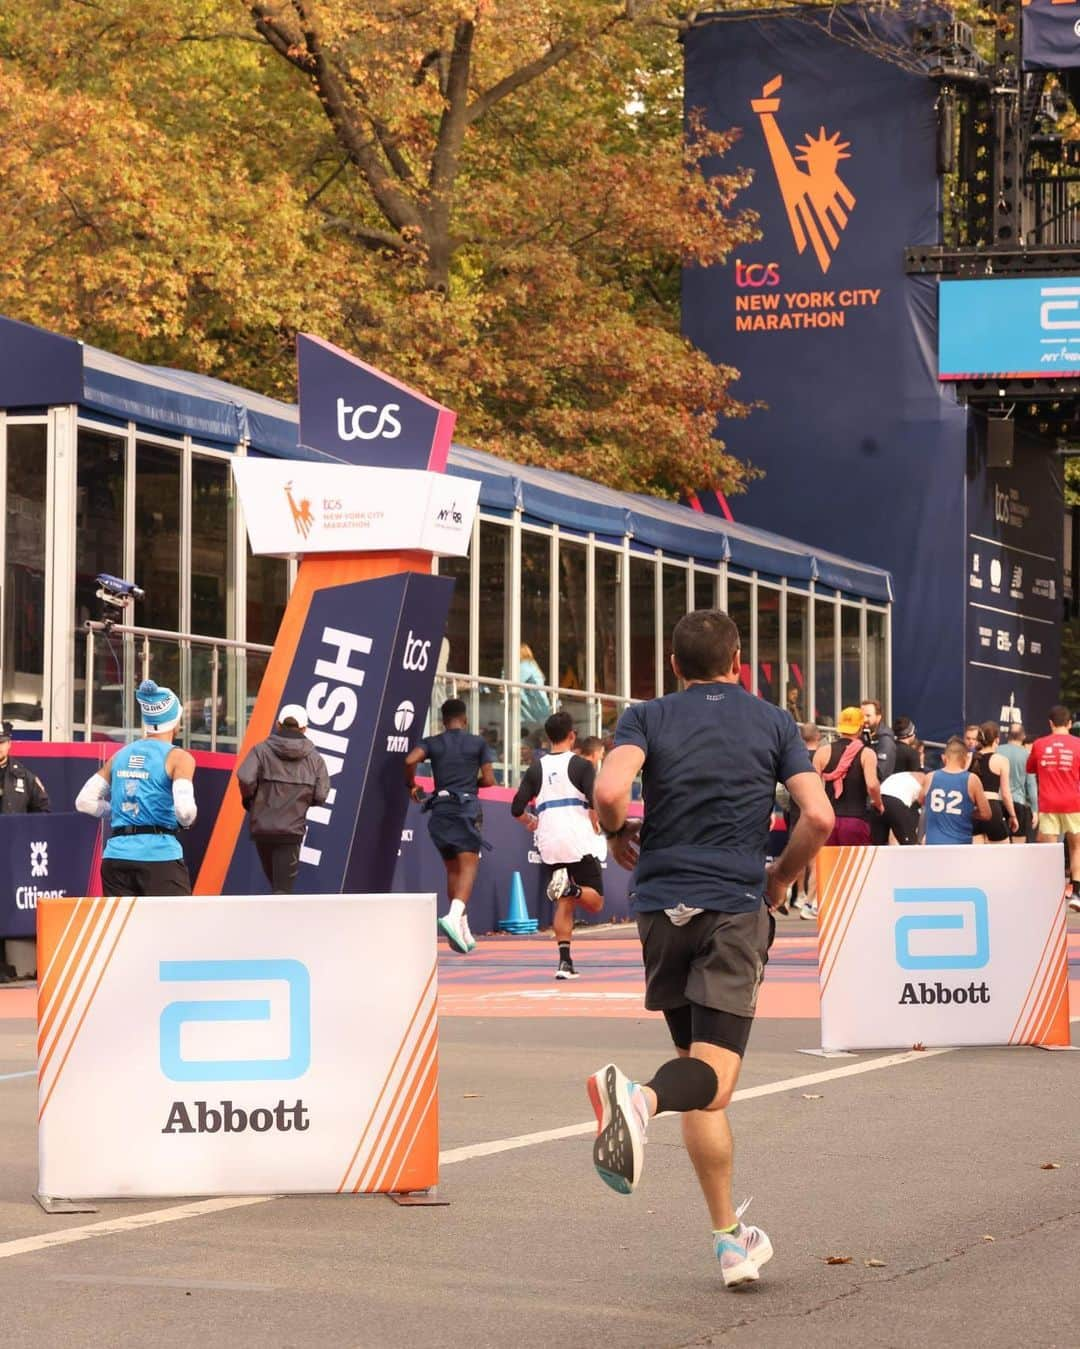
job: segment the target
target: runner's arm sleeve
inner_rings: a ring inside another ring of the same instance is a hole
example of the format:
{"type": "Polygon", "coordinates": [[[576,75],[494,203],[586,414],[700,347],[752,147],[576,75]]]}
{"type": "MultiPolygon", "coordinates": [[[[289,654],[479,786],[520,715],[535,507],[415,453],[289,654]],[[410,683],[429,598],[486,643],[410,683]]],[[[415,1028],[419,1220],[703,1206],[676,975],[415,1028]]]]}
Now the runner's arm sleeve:
{"type": "Polygon", "coordinates": [[[30,773],[30,788],[28,810],[35,813],[51,813],[51,805],[47,790],[36,774],[30,773]]]}
{"type": "Polygon", "coordinates": [[[75,807],[77,811],[99,818],[103,817],[109,810],[111,791],[109,782],[96,772],[84,783],[76,798],[75,807]]]}
{"type": "Polygon", "coordinates": [[[586,797],[591,807],[594,792],[596,771],[592,763],[579,755],[575,755],[571,759],[568,766],[568,775],[571,782],[586,797]]]}
{"type": "Polygon", "coordinates": [[[614,735],[614,746],[630,745],[646,753],[648,749],[644,704],[637,704],[626,708],[619,718],[614,735]]]}
{"type": "Polygon", "coordinates": [[[172,784],[172,791],[174,810],[179,824],[184,828],[190,827],[196,819],[197,811],[192,780],[188,778],[174,778],[172,784]]]}
{"type": "Polygon", "coordinates": [[[514,818],[519,818],[524,812],[527,804],[534,798],[541,788],[542,780],[540,764],[539,760],[534,760],[530,765],[520,783],[511,805],[511,813],[514,818]]]}

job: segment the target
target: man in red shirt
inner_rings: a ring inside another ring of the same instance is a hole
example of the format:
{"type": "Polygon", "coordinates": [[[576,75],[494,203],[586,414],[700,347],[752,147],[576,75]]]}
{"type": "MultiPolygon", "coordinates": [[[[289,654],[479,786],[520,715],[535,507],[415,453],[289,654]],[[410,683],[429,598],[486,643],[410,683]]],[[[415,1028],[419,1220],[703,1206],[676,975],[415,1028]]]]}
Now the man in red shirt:
{"type": "Polygon", "coordinates": [[[1050,709],[1049,721],[1051,734],[1035,740],[1027,762],[1027,772],[1037,777],[1040,812],[1037,839],[1038,843],[1056,843],[1064,834],[1068,853],[1071,888],[1069,908],[1080,913],[1080,742],[1068,733],[1072,718],[1067,707],[1057,705],[1050,709]]]}

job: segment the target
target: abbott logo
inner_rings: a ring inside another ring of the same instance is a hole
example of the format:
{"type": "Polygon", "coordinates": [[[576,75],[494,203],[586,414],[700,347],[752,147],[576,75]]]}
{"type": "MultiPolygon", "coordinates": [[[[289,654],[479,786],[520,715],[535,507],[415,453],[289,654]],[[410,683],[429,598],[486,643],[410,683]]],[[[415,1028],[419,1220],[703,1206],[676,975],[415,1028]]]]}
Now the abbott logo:
{"type": "Polygon", "coordinates": [[[402,426],[396,415],[400,413],[400,404],[387,404],[381,408],[371,405],[359,405],[354,408],[339,397],[337,401],[337,428],[340,439],[347,441],[357,440],[396,439],[402,433],[402,426]]]}
{"type": "Polygon", "coordinates": [[[179,1082],[254,1081],[289,1080],[301,1077],[309,1068],[311,1060],[310,976],[306,966],[295,960],[225,960],[161,961],[158,974],[162,983],[281,983],[287,988],[288,1052],[282,1058],[198,1059],[183,1057],[183,1027],[200,1023],[271,1022],[271,1001],[265,997],[230,1000],[211,999],[168,1003],[160,1017],[160,1065],[165,1078],[179,1082]]]}
{"type": "Polygon", "coordinates": [[[958,887],[954,888],[898,888],[893,895],[897,904],[946,905],[953,911],[911,914],[898,918],[895,927],[896,962],[902,970],[960,970],[981,969],[989,963],[990,953],[988,903],[986,894],[981,889],[958,887]],[[964,932],[963,944],[974,949],[956,951],[956,943],[945,943],[953,949],[942,951],[938,942],[912,943],[917,933],[964,932]]]}

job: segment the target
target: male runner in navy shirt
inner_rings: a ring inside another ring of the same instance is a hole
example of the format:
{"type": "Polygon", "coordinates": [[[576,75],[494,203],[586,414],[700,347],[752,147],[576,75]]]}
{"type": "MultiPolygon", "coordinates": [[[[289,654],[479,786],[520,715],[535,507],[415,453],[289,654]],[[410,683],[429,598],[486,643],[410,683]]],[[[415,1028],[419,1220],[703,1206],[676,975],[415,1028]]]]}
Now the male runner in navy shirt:
{"type": "Polygon", "coordinates": [[[663,1011],[679,1056],[663,1064],[647,1084],[630,1082],[613,1063],[601,1068],[586,1084],[599,1123],[593,1162],[607,1185],[628,1194],[640,1179],[647,1121],[662,1110],[683,1112],[683,1136],[711,1215],[714,1251],[727,1287],[757,1279],[773,1248],[763,1230],[742,1223],[731,1199],[732,1137],[724,1111],[736,1086],[774,925],[770,909],[781,905],[787,888],[802,874],[831,831],[834,815],[790,713],[748,694],[740,685],[740,638],[735,622],[719,610],[690,612],[674,627],[671,665],[684,690],[625,709],[595,788],[595,806],[621,866],[638,866],[630,896],[643,945],[647,1009],[663,1011]],[[767,872],[765,857],[776,783],[783,782],[801,814],[785,849],[767,872]],[[642,772],[644,822],[627,821],[631,785],[642,772]]]}
{"type": "Polygon", "coordinates": [[[440,708],[445,732],[421,740],[405,759],[406,780],[412,799],[430,810],[429,836],[445,862],[448,884],[449,911],[437,923],[453,949],[465,955],[476,947],[465,912],[477,874],[480,850],[485,845],[480,833],[482,818],[477,786],[495,786],[490,745],[480,736],[467,733],[467,705],[459,699],[449,699],[440,708]],[[416,783],[416,768],[425,760],[431,760],[435,792],[425,803],[422,789],[416,783]]]}

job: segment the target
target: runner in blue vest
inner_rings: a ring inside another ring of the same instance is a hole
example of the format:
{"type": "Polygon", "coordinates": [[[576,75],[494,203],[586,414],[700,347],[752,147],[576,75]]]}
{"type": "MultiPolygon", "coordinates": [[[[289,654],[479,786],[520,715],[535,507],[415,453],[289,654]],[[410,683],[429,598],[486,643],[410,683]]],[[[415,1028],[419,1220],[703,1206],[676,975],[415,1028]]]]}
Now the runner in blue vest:
{"type": "Polygon", "coordinates": [[[109,812],[111,832],[104,853],[101,870],[103,893],[111,895],[191,895],[191,884],[178,836],[179,827],[188,828],[197,817],[193,783],[195,763],[192,754],[171,744],[183,712],[174,692],[145,679],[136,692],[145,737],[121,749],[85,783],[75,802],[77,810],[100,818],[109,812]]]}
{"type": "Polygon", "coordinates": [[[947,742],[943,756],[943,766],[926,780],[919,797],[923,807],[926,845],[972,844],[974,819],[987,820],[991,818],[991,808],[978,776],[967,769],[969,751],[963,739],[954,736],[947,742]]]}

